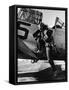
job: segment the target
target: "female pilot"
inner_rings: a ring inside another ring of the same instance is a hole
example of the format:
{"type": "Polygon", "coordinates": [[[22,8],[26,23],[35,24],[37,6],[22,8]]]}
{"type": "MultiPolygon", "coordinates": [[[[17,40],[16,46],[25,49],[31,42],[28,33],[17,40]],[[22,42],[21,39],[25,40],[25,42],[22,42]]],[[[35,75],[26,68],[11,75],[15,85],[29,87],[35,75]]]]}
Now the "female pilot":
{"type": "Polygon", "coordinates": [[[57,70],[54,63],[52,55],[52,50],[55,44],[54,45],[54,40],[52,35],[53,33],[54,32],[50,29],[48,28],[43,31],[43,35],[44,37],[43,38],[45,42],[46,53],[47,59],[51,66],[53,71],[54,71],[54,76],[57,76],[58,71],[57,70]]]}

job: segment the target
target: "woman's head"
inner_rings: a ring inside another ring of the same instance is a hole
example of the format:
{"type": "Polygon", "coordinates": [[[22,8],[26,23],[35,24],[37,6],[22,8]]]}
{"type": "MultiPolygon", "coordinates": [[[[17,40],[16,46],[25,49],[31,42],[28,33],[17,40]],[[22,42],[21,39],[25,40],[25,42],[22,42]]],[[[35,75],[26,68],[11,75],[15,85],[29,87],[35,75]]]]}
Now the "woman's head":
{"type": "Polygon", "coordinates": [[[46,33],[48,37],[52,36],[53,31],[49,29],[48,29],[47,33],[46,33]]]}

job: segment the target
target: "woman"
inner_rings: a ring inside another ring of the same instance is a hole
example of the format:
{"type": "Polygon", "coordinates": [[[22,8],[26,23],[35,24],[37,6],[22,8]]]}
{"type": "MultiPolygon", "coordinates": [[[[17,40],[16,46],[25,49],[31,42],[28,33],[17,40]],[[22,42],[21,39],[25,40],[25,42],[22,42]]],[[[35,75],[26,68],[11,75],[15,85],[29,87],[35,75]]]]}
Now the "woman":
{"type": "Polygon", "coordinates": [[[47,59],[51,66],[53,71],[54,71],[54,76],[57,76],[58,71],[57,70],[54,63],[52,55],[52,50],[54,46],[54,42],[52,34],[54,32],[52,30],[48,28],[48,30],[44,30],[43,34],[44,34],[45,48],[46,46],[46,53],[47,59]]]}

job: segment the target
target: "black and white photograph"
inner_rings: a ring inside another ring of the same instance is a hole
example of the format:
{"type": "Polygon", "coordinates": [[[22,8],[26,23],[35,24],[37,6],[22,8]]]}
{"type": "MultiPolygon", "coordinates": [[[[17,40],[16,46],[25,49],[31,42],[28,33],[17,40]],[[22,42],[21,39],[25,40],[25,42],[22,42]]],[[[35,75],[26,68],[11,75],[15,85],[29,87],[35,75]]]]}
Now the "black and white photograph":
{"type": "Polygon", "coordinates": [[[52,82],[56,81],[57,82],[61,81],[65,81],[67,77],[66,74],[67,74],[67,70],[66,65],[67,65],[66,52],[67,52],[66,45],[66,31],[67,33],[66,24],[66,19],[65,10],[57,9],[46,9],[32,8],[24,7],[20,8],[22,7],[18,8],[17,9],[17,45],[17,58],[18,56],[17,61],[17,82],[24,82],[22,83],[29,82],[52,82]]]}

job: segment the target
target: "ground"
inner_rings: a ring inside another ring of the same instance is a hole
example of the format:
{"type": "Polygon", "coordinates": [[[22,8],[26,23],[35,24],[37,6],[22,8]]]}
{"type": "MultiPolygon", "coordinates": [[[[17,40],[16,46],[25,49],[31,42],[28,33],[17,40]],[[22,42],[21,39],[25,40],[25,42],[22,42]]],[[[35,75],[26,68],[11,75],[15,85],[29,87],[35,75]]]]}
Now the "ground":
{"type": "Polygon", "coordinates": [[[59,60],[54,60],[54,62],[58,71],[59,71],[58,75],[55,77],[54,78],[54,73],[50,65],[47,61],[43,60],[40,60],[36,63],[31,63],[31,60],[29,59],[18,59],[18,82],[25,82],[38,81],[43,82],[44,81],[59,80],[65,80],[65,62],[63,60],[57,61],[59,60]]]}

